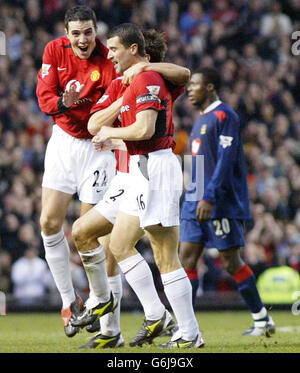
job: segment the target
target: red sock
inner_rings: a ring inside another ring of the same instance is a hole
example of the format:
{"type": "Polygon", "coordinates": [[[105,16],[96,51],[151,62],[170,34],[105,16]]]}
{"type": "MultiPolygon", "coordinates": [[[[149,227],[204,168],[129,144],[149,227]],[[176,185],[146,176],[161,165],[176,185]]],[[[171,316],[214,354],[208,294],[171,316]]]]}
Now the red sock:
{"type": "Polygon", "coordinates": [[[192,280],[197,280],[198,278],[198,274],[197,269],[189,270],[190,269],[185,269],[185,270],[187,274],[189,279],[192,280]]]}
{"type": "Polygon", "coordinates": [[[247,279],[253,275],[253,272],[250,267],[246,264],[238,270],[233,274],[233,277],[236,283],[238,283],[242,282],[247,279]]]}

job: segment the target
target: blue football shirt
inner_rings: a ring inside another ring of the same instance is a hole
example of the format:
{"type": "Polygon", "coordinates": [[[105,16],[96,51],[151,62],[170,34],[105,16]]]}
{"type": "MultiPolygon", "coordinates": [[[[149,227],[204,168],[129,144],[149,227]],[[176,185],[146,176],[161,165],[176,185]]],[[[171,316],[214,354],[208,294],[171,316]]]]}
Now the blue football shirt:
{"type": "Polygon", "coordinates": [[[190,184],[185,193],[181,213],[181,219],[195,219],[197,204],[202,199],[214,205],[211,219],[218,219],[222,218],[247,220],[251,218],[250,214],[246,166],[245,159],[241,137],[241,129],[239,117],[233,109],[219,100],[217,100],[208,107],[199,117],[194,123],[190,136],[190,147],[192,155],[192,179],[190,184]]]}

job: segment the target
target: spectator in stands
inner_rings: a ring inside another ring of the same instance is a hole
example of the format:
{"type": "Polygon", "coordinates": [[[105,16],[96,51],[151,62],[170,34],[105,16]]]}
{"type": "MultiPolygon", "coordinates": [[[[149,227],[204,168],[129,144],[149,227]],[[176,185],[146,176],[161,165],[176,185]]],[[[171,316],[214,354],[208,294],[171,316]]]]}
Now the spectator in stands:
{"type": "Polygon", "coordinates": [[[192,35],[196,34],[198,29],[200,25],[206,25],[209,29],[212,24],[211,18],[208,14],[204,13],[201,3],[197,1],[193,1],[189,3],[187,12],[182,14],[179,20],[179,27],[183,34],[184,41],[189,41],[192,35]]]}
{"type": "Polygon", "coordinates": [[[33,246],[25,250],[24,256],[19,258],[12,266],[12,273],[11,273],[13,285],[13,294],[16,298],[20,304],[33,304],[43,300],[41,299],[46,295],[47,287],[47,283],[45,283],[45,279],[48,278],[47,274],[49,270],[45,261],[37,256],[38,252],[33,246]]]}
{"type": "Polygon", "coordinates": [[[282,34],[289,35],[293,30],[292,23],[290,17],[285,14],[281,13],[281,5],[279,1],[272,1],[270,11],[262,17],[261,22],[261,34],[266,37],[271,37],[275,34],[279,34],[278,35],[282,34]]]}

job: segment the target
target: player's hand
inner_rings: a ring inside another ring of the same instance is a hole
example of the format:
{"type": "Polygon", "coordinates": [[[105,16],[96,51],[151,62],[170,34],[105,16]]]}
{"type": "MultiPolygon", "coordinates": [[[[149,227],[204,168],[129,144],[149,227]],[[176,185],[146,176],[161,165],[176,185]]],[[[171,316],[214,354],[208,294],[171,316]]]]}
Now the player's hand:
{"type": "Polygon", "coordinates": [[[92,138],[92,142],[94,147],[96,151],[102,151],[103,149],[102,150],[103,146],[103,144],[100,140],[99,142],[99,138],[98,134],[96,135],[92,138]]]}
{"type": "Polygon", "coordinates": [[[203,200],[199,201],[199,202],[197,206],[196,217],[196,218],[199,222],[203,222],[209,220],[211,216],[213,208],[213,205],[203,200]]]}
{"type": "Polygon", "coordinates": [[[103,150],[102,147],[102,143],[98,142],[97,137],[97,135],[93,137],[92,140],[93,145],[96,151],[100,151],[99,152],[103,150]]]}
{"type": "Polygon", "coordinates": [[[76,88],[73,84],[67,92],[67,90],[64,92],[62,101],[65,107],[71,107],[75,102],[79,100],[80,94],[84,86],[83,84],[81,85],[80,85],[79,89],[76,89],[76,88]]]}
{"type": "Polygon", "coordinates": [[[106,140],[106,141],[102,143],[96,142],[98,141],[93,142],[94,147],[96,151],[104,151],[111,150],[115,149],[115,147],[111,140],[106,140]]]}
{"type": "Polygon", "coordinates": [[[105,143],[109,140],[109,136],[110,128],[111,127],[103,126],[97,134],[92,138],[92,142],[94,146],[97,151],[101,151],[105,145],[105,143]]]}
{"type": "Polygon", "coordinates": [[[149,63],[146,62],[140,62],[136,64],[124,71],[123,76],[122,83],[125,85],[130,85],[132,82],[135,76],[144,71],[145,66],[149,63]]]}

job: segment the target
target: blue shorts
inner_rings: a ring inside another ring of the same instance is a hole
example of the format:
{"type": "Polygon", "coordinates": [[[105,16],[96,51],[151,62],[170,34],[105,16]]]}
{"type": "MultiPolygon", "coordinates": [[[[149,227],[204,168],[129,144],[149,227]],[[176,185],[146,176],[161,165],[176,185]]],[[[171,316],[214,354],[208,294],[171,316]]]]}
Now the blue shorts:
{"type": "Polygon", "coordinates": [[[216,248],[219,250],[224,250],[232,248],[245,246],[244,228],[244,224],[242,220],[222,218],[223,219],[216,219],[201,223],[194,219],[189,220],[185,219],[181,219],[180,224],[180,242],[189,242],[202,244],[207,248],[216,248]]]}

